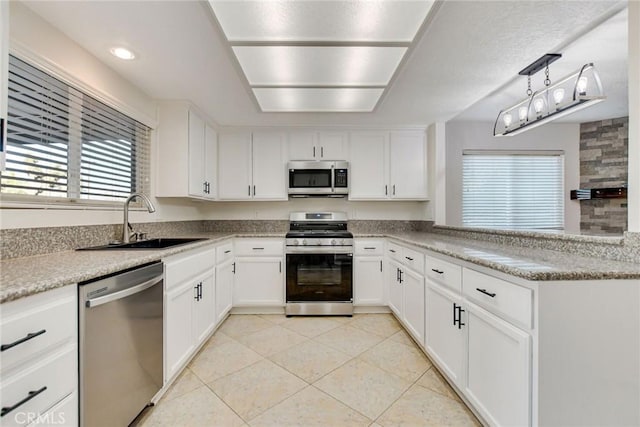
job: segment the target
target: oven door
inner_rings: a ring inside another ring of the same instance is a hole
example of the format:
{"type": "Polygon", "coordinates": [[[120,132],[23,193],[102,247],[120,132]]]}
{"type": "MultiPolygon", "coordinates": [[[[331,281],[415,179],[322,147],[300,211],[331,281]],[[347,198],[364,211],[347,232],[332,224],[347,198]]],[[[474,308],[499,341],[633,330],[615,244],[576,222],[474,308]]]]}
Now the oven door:
{"type": "Polygon", "coordinates": [[[352,281],[353,253],[347,253],[296,253],[286,255],[286,296],[287,302],[322,302],[351,301],[353,296],[352,281]]]}

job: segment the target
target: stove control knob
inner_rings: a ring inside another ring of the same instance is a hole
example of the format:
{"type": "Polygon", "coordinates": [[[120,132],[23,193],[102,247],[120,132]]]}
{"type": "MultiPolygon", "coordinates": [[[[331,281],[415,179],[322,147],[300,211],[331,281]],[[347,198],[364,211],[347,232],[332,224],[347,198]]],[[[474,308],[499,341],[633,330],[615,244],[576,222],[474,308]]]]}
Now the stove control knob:
{"type": "Polygon", "coordinates": [[[302,240],[302,245],[307,245],[307,240],[305,239],[302,240]]]}
{"type": "Polygon", "coordinates": [[[294,240],[293,243],[293,245],[299,245],[300,241],[299,243],[299,240],[294,240]]]}
{"type": "Polygon", "coordinates": [[[331,245],[337,245],[338,242],[336,240],[332,240],[331,243],[331,245]]]}
{"type": "Polygon", "coordinates": [[[344,246],[345,246],[345,240],[343,240],[345,239],[341,240],[341,245],[344,246]]]}

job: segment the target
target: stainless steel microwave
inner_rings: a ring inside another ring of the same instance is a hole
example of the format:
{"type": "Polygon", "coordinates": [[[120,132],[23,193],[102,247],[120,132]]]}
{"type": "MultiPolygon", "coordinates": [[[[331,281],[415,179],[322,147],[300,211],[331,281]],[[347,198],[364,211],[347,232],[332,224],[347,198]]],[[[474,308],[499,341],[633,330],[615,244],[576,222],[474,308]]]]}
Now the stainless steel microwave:
{"type": "Polygon", "coordinates": [[[316,196],[324,196],[343,197],[348,194],[348,162],[344,161],[293,161],[288,163],[288,168],[289,186],[288,193],[293,197],[316,196]]]}

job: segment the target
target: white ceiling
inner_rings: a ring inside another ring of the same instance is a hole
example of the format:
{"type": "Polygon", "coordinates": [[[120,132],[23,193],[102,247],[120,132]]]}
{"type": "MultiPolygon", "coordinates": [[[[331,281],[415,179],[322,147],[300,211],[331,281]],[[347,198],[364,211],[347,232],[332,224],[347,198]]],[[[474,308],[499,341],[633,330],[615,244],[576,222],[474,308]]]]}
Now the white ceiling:
{"type": "MultiPolygon", "coordinates": [[[[620,1],[448,1],[435,4],[427,20],[427,26],[410,49],[389,89],[373,113],[261,113],[207,2],[181,0],[77,1],[24,1],[29,7],[88,50],[110,67],[155,99],[189,99],[222,125],[403,126],[421,126],[451,118],[512,80],[519,70],[542,55],[564,45],[620,7],[620,1]],[[116,43],[128,46],[136,52],[138,60],[126,62],[114,58],[107,50],[116,43]]],[[[251,28],[262,23],[259,14],[245,21],[251,28]]],[[[605,91],[611,92],[605,80],[605,91]]],[[[339,25],[331,31],[341,30],[339,25]]]]}

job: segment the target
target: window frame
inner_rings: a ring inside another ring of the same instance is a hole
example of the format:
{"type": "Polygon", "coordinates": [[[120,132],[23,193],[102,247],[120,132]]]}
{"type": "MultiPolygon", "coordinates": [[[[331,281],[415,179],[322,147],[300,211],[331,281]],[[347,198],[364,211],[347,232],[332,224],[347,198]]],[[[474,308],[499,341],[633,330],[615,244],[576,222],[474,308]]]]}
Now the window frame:
{"type": "MultiPolygon", "coordinates": [[[[8,54],[49,75],[54,78],[82,93],[149,128],[147,144],[148,158],[146,184],[145,192],[152,193],[152,162],[154,141],[156,137],[155,129],[157,122],[134,108],[113,97],[107,93],[91,86],[68,72],[52,61],[39,55],[20,45],[12,45],[8,54]]],[[[0,209],[48,209],[121,211],[124,200],[101,200],[70,197],[59,197],[4,193],[0,191],[0,209]]],[[[145,210],[140,200],[136,199],[131,202],[131,210],[145,210]]],[[[5,150],[9,147],[5,146],[5,150]]]]}
{"type": "Polygon", "coordinates": [[[564,150],[521,150],[469,149],[462,152],[461,177],[460,221],[463,227],[480,229],[501,230],[513,230],[543,232],[561,232],[565,230],[566,226],[566,210],[567,206],[566,201],[566,154],[564,150]],[[487,156],[510,156],[515,157],[520,156],[524,157],[529,156],[541,157],[545,156],[558,158],[560,162],[560,166],[559,175],[560,179],[559,198],[562,207],[559,216],[561,223],[560,227],[556,228],[547,227],[545,228],[540,228],[533,226],[523,226],[510,224],[490,225],[473,225],[465,222],[465,177],[464,179],[465,168],[464,155],[487,156]]]}

